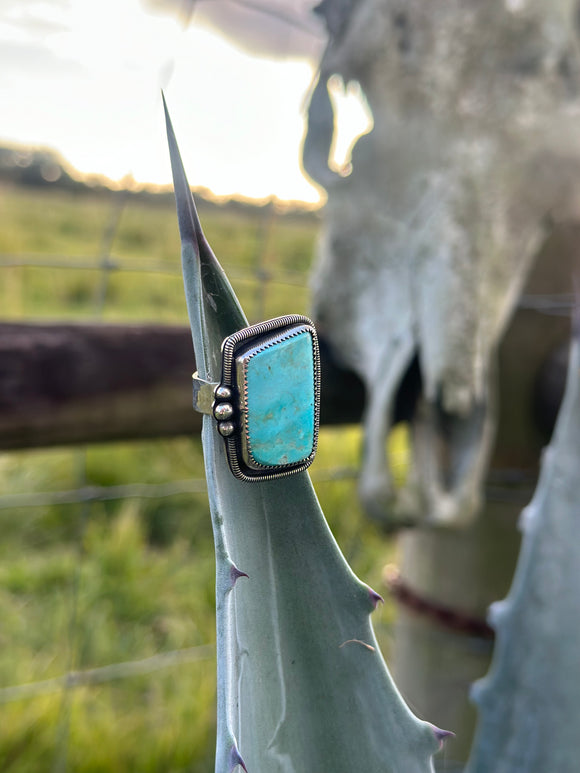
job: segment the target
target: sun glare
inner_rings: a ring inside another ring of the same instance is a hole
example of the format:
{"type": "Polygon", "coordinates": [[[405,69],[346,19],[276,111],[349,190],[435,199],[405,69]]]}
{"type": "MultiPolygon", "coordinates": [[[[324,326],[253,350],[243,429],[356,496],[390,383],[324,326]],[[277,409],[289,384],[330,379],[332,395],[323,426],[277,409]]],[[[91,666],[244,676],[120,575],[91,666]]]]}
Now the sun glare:
{"type": "Polygon", "coordinates": [[[338,76],[334,76],[329,80],[328,88],[335,115],[335,131],[330,156],[331,166],[337,171],[346,171],[350,164],[352,150],[358,139],[372,130],[374,124],[372,114],[364,94],[358,82],[351,82],[345,87],[343,80],[338,76]]]}
{"type": "Polygon", "coordinates": [[[299,163],[299,147],[304,130],[303,99],[313,77],[313,66],[301,61],[274,61],[253,57],[240,51],[214,33],[201,29],[193,29],[188,32],[168,90],[168,98],[177,134],[192,181],[211,179],[211,189],[218,193],[226,193],[233,185],[235,190],[251,197],[263,197],[275,192],[279,197],[318,201],[318,193],[301,175],[299,163]]]}
{"type": "MultiPolygon", "coordinates": [[[[174,17],[145,12],[141,0],[73,0],[66,4],[40,1],[0,8],[0,48],[3,52],[0,76],[0,100],[10,108],[3,112],[0,140],[53,147],[81,172],[101,174],[118,181],[130,174],[141,183],[167,184],[171,182],[159,88],[164,87],[191,184],[206,187],[220,195],[240,195],[256,198],[272,197],[319,202],[319,194],[300,171],[300,143],[305,129],[304,100],[314,74],[314,65],[303,60],[273,60],[250,55],[194,20],[185,32],[174,17]]],[[[352,100],[347,92],[345,105],[352,100]]]]}

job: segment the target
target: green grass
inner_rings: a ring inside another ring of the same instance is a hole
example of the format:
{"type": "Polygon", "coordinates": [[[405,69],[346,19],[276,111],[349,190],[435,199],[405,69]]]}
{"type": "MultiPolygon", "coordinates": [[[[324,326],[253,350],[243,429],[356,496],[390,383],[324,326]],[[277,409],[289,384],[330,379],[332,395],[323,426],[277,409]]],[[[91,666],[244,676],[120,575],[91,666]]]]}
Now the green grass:
{"type": "MultiPolygon", "coordinates": [[[[212,658],[174,664],[149,673],[3,702],[2,688],[57,678],[71,670],[87,670],[215,642],[214,560],[211,527],[206,496],[202,494],[166,497],[0,509],[0,770],[15,773],[42,771],[204,773],[213,768],[215,697],[215,665],[212,658]]],[[[113,258],[131,266],[160,263],[174,269],[174,275],[112,271],[104,284],[100,270],[0,265],[0,316],[3,320],[62,319],[187,323],[179,266],[179,244],[174,205],[129,201],[124,207],[112,247],[113,258]]],[[[202,208],[201,216],[210,242],[228,272],[251,320],[284,313],[308,311],[307,276],[318,228],[314,219],[273,217],[267,212],[254,216],[202,208]],[[301,287],[277,282],[275,276],[288,271],[304,282],[301,287]],[[253,278],[259,269],[273,277],[260,287],[253,278]]],[[[199,440],[181,438],[135,443],[117,443],[78,449],[51,449],[0,455],[0,493],[5,494],[71,490],[83,485],[112,486],[134,483],[163,483],[204,476],[199,440]]],[[[89,263],[99,257],[103,233],[114,214],[114,198],[0,188],[3,227],[0,231],[0,254],[78,257],[89,263]]],[[[393,548],[363,517],[356,496],[356,481],[347,479],[316,483],[316,490],[333,531],[356,573],[380,591],[382,565],[393,559],[393,548]]],[[[358,427],[323,429],[318,456],[312,468],[314,478],[325,470],[357,467],[361,439],[358,427]]],[[[374,615],[379,636],[388,648],[394,607],[388,603],[374,615]]]]}
{"type": "MultiPolygon", "coordinates": [[[[120,194],[75,196],[66,192],[34,191],[0,186],[0,208],[3,213],[3,226],[0,230],[0,255],[25,256],[28,261],[48,262],[46,267],[24,265],[0,266],[2,273],[0,288],[0,319],[92,319],[97,315],[107,321],[155,321],[163,323],[186,323],[187,319],[180,273],[180,248],[175,208],[171,201],[145,202],[132,198],[124,201],[120,194]],[[111,261],[136,271],[115,270],[104,272],[97,267],[107,246],[104,234],[118,223],[110,249],[111,261]],[[163,272],[145,273],[140,270],[151,265],[162,266],[163,272]],[[58,258],[66,267],[50,266],[50,258],[58,258]]],[[[200,210],[206,234],[225,269],[231,274],[234,287],[249,317],[272,316],[286,311],[290,302],[297,311],[304,312],[308,308],[307,276],[318,225],[313,218],[295,217],[285,220],[266,211],[250,217],[235,211],[209,209],[205,212],[202,204],[200,210]],[[301,286],[284,284],[275,278],[291,271],[301,286]],[[258,270],[273,275],[258,291],[255,278],[258,270]]]]}

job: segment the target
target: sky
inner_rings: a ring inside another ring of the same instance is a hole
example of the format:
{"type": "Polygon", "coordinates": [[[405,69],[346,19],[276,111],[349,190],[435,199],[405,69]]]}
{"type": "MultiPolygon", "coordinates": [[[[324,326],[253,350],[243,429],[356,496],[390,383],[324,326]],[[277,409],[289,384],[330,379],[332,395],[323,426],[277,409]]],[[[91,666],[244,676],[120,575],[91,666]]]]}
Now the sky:
{"type": "MultiPolygon", "coordinates": [[[[160,94],[163,87],[191,186],[210,188],[215,194],[319,202],[321,193],[303,175],[300,168],[300,145],[305,129],[305,104],[325,42],[324,31],[310,11],[314,0],[200,0],[193,4],[188,0],[43,0],[0,0],[0,144],[15,143],[53,147],[80,172],[102,174],[116,181],[130,176],[140,183],[167,184],[171,181],[160,94]]],[[[337,165],[345,162],[352,137],[369,128],[369,115],[354,88],[342,95],[339,87],[332,94],[342,122],[335,154],[337,165]]]]}

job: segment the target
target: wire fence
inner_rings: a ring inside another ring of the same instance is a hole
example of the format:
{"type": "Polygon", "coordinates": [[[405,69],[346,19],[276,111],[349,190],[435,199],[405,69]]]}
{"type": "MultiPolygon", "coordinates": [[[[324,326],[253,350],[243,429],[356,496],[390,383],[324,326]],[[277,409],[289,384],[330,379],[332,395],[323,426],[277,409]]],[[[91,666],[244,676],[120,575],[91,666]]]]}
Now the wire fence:
{"type": "Polygon", "coordinates": [[[62,676],[37,682],[8,687],[0,689],[0,704],[26,699],[30,699],[43,695],[81,686],[101,684],[107,682],[132,677],[138,675],[150,674],[161,669],[186,663],[215,658],[215,647],[211,645],[204,645],[160,653],[147,658],[121,663],[117,663],[102,667],[80,671],[70,671],[62,676]]]}
{"type": "MultiPolygon", "coordinates": [[[[162,442],[153,453],[166,453],[170,461],[155,473],[162,481],[129,480],[104,484],[105,478],[122,479],[128,474],[148,476],[151,455],[142,455],[143,444],[135,442],[121,459],[130,471],[105,469],[94,479],[93,451],[84,447],[58,453],[56,462],[41,452],[0,453],[0,479],[8,490],[0,491],[0,521],[8,546],[0,558],[0,707],[0,768],[24,773],[33,770],[67,773],[76,770],[207,770],[213,744],[212,722],[203,716],[201,704],[213,715],[213,693],[204,687],[203,672],[214,657],[214,646],[200,618],[212,608],[201,601],[213,588],[213,557],[204,554],[209,542],[201,534],[203,520],[209,525],[200,450],[186,454],[192,477],[173,477],[185,468],[183,440],[162,442]],[[128,747],[127,717],[143,704],[152,720],[133,722],[140,737],[116,768],[112,759],[85,768],[78,760],[86,748],[86,735],[105,748],[114,731],[115,745],[128,747]],[[124,514],[132,503],[141,504],[140,519],[149,518],[151,549],[143,549],[124,514]],[[182,512],[200,510],[187,534],[187,548],[170,534],[182,512]],[[149,736],[158,736],[157,747],[172,725],[171,753],[155,762],[149,736]],[[133,680],[138,684],[127,696],[103,693],[105,687],[133,680]],[[163,611],[174,604],[167,589],[178,589],[183,597],[175,613],[163,611]],[[193,722],[206,737],[204,750],[195,749],[193,722]],[[185,564],[203,563],[204,584],[200,586],[201,572],[190,571],[185,564]],[[88,708],[77,696],[85,690],[92,694],[88,708]],[[187,748],[176,764],[179,735],[187,748]],[[139,766],[139,746],[152,758],[139,766]],[[109,622],[118,606],[120,622],[114,626],[109,622]],[[158,677],[165,672],[173,675],[169,686],[158,677]],[[67,550],[56,549],[60,536],[67,540],[67,550]],[[188,692],[186,705],[178,700],[183,686],[188,692]],[[38,757],[27,754],[31,745],[39,746],[38,757]],[[165,551],[167,558],[161,566],[156,554],[165,551]],[[67,601],[58,605],[51,598],[65,596],[67,601]],[[170,511],[164,505],[178,501],[170,511]],[[100,561],[97,573],[94,556],[100,561]]],[[[127,192],[113,192],[91,255],[90,246],[67,254],[52,250],[13,249],[0,253],[0,276],[6,280],[6,296],[24,291],[31,272],[91,275],[74,289],[81,299],[70,313],[102,323],[115,298],[117,277],[181,280],[180,263],[142,249],[135,255],[118,249],[118,237],[133,200],[127,192]]],[[[279,312],[308,311],[295,306],[307,297],[308,258],[300,271],[281,261],[275,246],[278,232],[285,227],[285,219],[273,203],[253,217],[255,227],[246,246],[247,260],[227,267],[228,276],[244,291],[244,306],[255,321],[270,316],[273,294],[278,293],[286,305],[279,312]]],[[[357,559],[369,545],[353,510],[358,469],[356,452],[322,467],[314,467],[311,476],[317,488],[326,486],[327,514],[334,518],[348,559],[357,559]]],[[[487,499],[524,506],[534,481],[527,477],[507,480],[498,471],[488,484],[487,499]]],[[[539,314],[569,316],[576,302],[571,294],[543,295],[522,295],[519,307],[539,314]]],[[[392,610],[387,606],[376,624],[387,648],[391,634],[392,610]]],[[[388,559],[389,547],[376,548],[383,535],[373,543],[375,564],[388,559]]],[[[436,768],[450,773],[461,768],[445,757],[436,768]]],[[[482,642],[472,638],[465,646],[480,647],[482,642]]],[[[317,226],[309,223],[313,237],[317,226]]]]}
{"type": "MultiPolygon", "coordinates": [[[[65,632],[57,646],[62,651],[60,661],[66,668],[48,678],[27,679],[27,669],[19,667],[1,669],[0,702],[5,708],[60,696],[53,734],[52,751],[44,769],[60,772],[74,770],[76,766],[70,755],[78,729],[75,718],[75,694],[81,688],[96,690],[109,683],[144,677],[211,660],[214,652],[212,641],[200,641],[196,635],[189,646],[170,647],[150,655],[87,667],[85,622],[87,573],[92,571],[88,557],[87,541],[100,512],[93,509],[112,503],[151,501],[154,508],[163,508],[162,500],[181,500],[186,510],[195,497],[205,503],[206,484],[200,462],[191,477],[154,482],[136,480],[107,485],[97,484],[91,477],[90,449],[84,447],[55,453],[73,469],[67,478],[73,485],[68,487],[46,486],[47,475],[27,477],[24,471],[29,464],[42,466],[52,452],[21,452],[0,455],[0,475],[4,464],[4,491],[0,493],[0,511],[5,514],[3,522],[31,523],[28,531],[33,533],[44,513],[59,513],[51,516],[74,533],[72,543],[76,558],[68,564],[66,581],[59,591],[65,591],[68,622],[62,627],[65,632]],[[25,481],[25,487],[18,490],[18,481],[25,481]]],[[[109,213],[106,219],[96,256],[16,252],[0,255],[0,270],[6,277],[10,271],[46,272],[63,271],[63,277],[75,271],[91,272],[91,288],[78,318],[103,322],[111,294],[111,277],[121,274],[180,276],[180,262],[159,261],[149,254],[138,259],[119,257],[114,249],[127,207],[127,198],[112,193],[109,213]]],[[[269,296],[275,288],[294,312],[297,287],[306,295],[307,272],[279,266],[275,245],[278,229],[285,226],[286,218],[272,205],[254,217],[253,253],[246,266],[227,268],[230,278],[245,288],[246,301],[251,303],[250,315],[256,319],[266,316],[269,296]]],[[[356,464],[348,462],[314,470],[313,477],[316,483],[356,483],[356,464]]],[[[11,645],[9,631],[4,631],[6,658],[20,659],[24,653],[18,651],[18,636],[11,645]]],[[[28,551],[24,546],[24,563],[34,564],[36,551],[28,551]]],[[[318,225],[308,218],[312,246],[318,225]]],[[[45,642],[36,648],[36,658],[41,659],[45,642]]],[[[130,446],[138,457],[142,444],[135,443],[130,446]]],[[[353,536],[349,549],[357,551],[356,540],[353,536]]],[[[174,442],[161,441],[166,452],[174,442]]],[[[5,560],[5,574],[10,571],[11,561],[5,560]]],[[[53,673],[59,669],[54,665],[47,670],[53,673]]],[[[111,534],[107,536],[113,544],[116,535],[111,534]]],[[[19,287],[26,293],[26,284],[19,283],[19,287]]],[[[8,593],[14,580],[9,576],[8,593]]],[[[168,217],[176,217],[171,206],[168,217]]],[[[174,441],[181,449],[184,440],[174,441]]]]}
{"type": "MultiPolygon", "coordinates": [[[[195,471],[195,476],[160,482],[133,481],[102,486],[92,481],[86,448],[79,448],[70,452],[74,461],[73,487],[64,488],[14,491],[0,493],[0,510],[22,520],[24,511],[44,511],[51,508],[72,509],[68,517],[76,522],[75,533],[76,557],[68,576],[68,622],[63,644],[65,669],[60,674],[43,679],[0,684],[0,705],[37,700],[50,695],[61,695],[54,735],[52,762],[46,769],[62,772],[75,769],[69,757],[75,691],[82,687],[94,689],[105,684],[150,675],[177,667],[211,660],[214,650],[211,641],[166,649],[147,656],[107,663],[99,666],[81,667],[84,634],[79,634],[83,612],[83,587],[87,556],[86,539],[93,517],[93,508],[107,503],[150,500],[157,501],[179,498],[205,497],[206,486],[200,465],[195,471]]],[[[87,313],[95,321],[103,321],[111,293],[111,277],[120,274],[134,274],[180,276],[179,261],[158,260],[153,254],[131,259],[116,254],[115,245],[128,203],[128,197],[115,194],[111,196],[110,211],[105,221],[96,255],[61,255],[24,252],[0,255],[0,268],[4,271],[27,269],[39,270],[92,271],[92,290],[83,311],[83,319],[87,313]]],[[[285,301],[292,311],[296,287],[306,294],[307,270],[294,270],[279,265],[274,244],[277,231],[286,221],[273,205],[263,209],[257,219],[248,266],[229,266],[228,271],[232,279],[250,288],[246,294],[254,319],[264,318],[268,307],[267,299],[273,287],[283,288],[285,301]]],[[[524,505],[528,499],[533,482],[529,477],[513,486],[513,475],[507,482],[497,470],[495,476],[490,479],[487,493],[490,500],[524,505]]],[[[560,295],[524,295],[520,301],[520,308],[546,315],[569,315],[576,304],[572,294],[560,295]]],[[[339,488],[346,482],[354,489],[358,474],[357,461],[351,461],[313,470],[314,484],[331,483],[339,488]]],[[[360,538],[353,529],[348,536],[350,554],[360,553],[360,538]]],[[[388,621],[383,624],[383,634],[388,642],[390,630],[388,621]]],[[[19,465],[25,466],[28,456],[19,453],[19,465]]],[[[317,226],[312,224],[312,249],[317,226]]]]}
{"type": "MultiPolygon", "coordinates": [[[[116,534],[111,530],[97,546],[104,569],[122,575],[117,587],[109,588],[104,576],[93,596],[92,540],[98,539],[93,528],[107,503],[115,503],[118,508],[111,517],[117,517],[125,503],[153,501],[155,524],[166,516],[160,501],[181,499],[181,511],[193,506],[204,511],[206,485],[201,464],[191,471],[195,477],[157,482],[136,481],[105,485],[93,482],[89,449],[81,447],[58,454],[57,465],[66,465],[71,471],[48,480],[55,466],[49,452],[24,452],[0,455],[0,478],[5,487],[0,496],[3,524],[19,523],[23,531],[23,547],[17,547],[17,538],[6,540],[0,583],[0,642],[4,653],[0,660],[0,701],[4,719],[0,733],[0,766],[4,770],[47,770],[58,773],[82,769],[74,748],[84,749],[79,739],[89,725],[108,715],[98,703],[103,685],[147,678],[146,693],[153,691],[152,675],[205,663],[214,657],[214,647],[199,617],[190,612],[190,625],[183,625],[178,615],[158,614],[148,626],[141,626],[154,641],[132,647],[103,647],[91,654],[92,641],[100,637],[97,629],[88,630],[98,618],[87,613],[91,604],[102,616],[117,603],[113,596],[128,593],[121,580],[126,569],[116,563],[138,561],[135,551],[115,554],[116,542],[126,538],[122,524],[116,534]],[[46,536],[54,522],[58,532],[68,534],[68,551],[57,559],[65,564],[40,571],[40,583],[55,586],[52,593],[43,586],[34,592],[28,585],[37,581],[32,570],[47,543],[47,555],[55,542],[46,536]],[[95,696],[88,721],[75,721],[82,707],[75,697],[81,688],[89,688],[95,696]],[[90,662],[106,660],[107,653],[135,655],[93,667],[90,662]],[[23,632],[23,628],[39,627],[38,636],[23,632]],[[50,596],[67,597],[57,608],[50,596]],[[142,658],[137,653],[143,649],[159,650],[142,658]],[[34,616],[27,610],[38,605],[45,607],[34,616]],[[47,626],[53,639],[52,646],[45,640],[47,626]],[[54,484],[62,479],[72,484],[63,488],[54,484]],[[59,627],[56,632],[50,618],[59,618],[59,627]],[[44,574],[60,573],[58,582],[44,574]],[[14,714],[9,706],[26,706],[14,714]],[[39,523],[44,517],[49,526],[39,529],[39,523]],[[52,674],[47,678],[33,678],[45,672],[52,674]],[[13,623],[6,610],[19,618],[13,623]],[[29,751],[36,744],[38,756],[29,751]],[[21,662],[28,657],[31,667],[21,662]]],[[[81,303],[66,315],[103,323],[115,291],[114,278],[135,276],[180,278],[180,260],[165,260],[145,249],[135,259],[120,254],[116,248],[120,229],[131,205],[131,196],[123,191],[112,194],[94,254],[90,254],[90,243],[79,252],[15,249],[0,254],[0,275],[6,280],[4,317],[7,307],[25,310],[7,317],[28,319],[32,305],[17,301],[19,292],[25,293],[32,271],[40,275],[61,271],[64,278],[83,272],[91,278],[79,281],[81,303]]],[[[228,266],[229,278],[251,288],[244,305],[256,319],[266,316],[269,295],[274,287],[289,295],[305,287],[305,273],[281,266],[274,260],[272,242],[282,218],[272,205],[259,215],[250,266],[228,266]]],[[[195,675],[187,707],[175,705],[172,721],[186,740],[193,730],[180,724],[176,715],[180,710],[186,723],[191,720],[191,703],[206,703],[212,716],[213,695],[202,697],[199,672],[195,675]]],[[[207,770],[207,751],[185,751],[186,769],[207,770]]],[[[318,472],[319,480],[346,480],[357,475],[351,467],[318,472]]],[[[124,715],[132,713],[132,706],[116,708],[116,744],[123,745],[124,715]]],[[[107,627],[108,637],[135,638],[128,624],[107,627]]],[[[140,595],[134,594],[126,618],[147,617],[147,608],[139,614],[140,595]]],[[[151,714],[159,723],[165,705],[147,696],[151,714]]],[[[178,555],[183,564],[191,560],[214,564],[190,549],[178,555]]],[[[174,770],[176,752],[172,751],[156,770],[174,770]]],[[[119,769],[139,769],[136,749],[119,769]]],[[[187,596],[204,596],[205,588],[190,587],[187,596]]],[[[195,716],[202,732],[207,721],[200,710],[195,716]]],[[[171,562],[180,549],[168,539],[171,562]]],[[[138,745],[146,747],[148,734],[145,727],[138,745]]],[[[177,565],[167,572],[170,581],[180,571],[177,565]]],[[[130,452],[139,457],[141,445],[135,442],[130,452]]],[[[128,465],[138,475],[141,462],[128,465]]],[[[178,450],[169,454],[174,458],[184,446],[177,440],[178,450]]],[[[172,691],[178,693],[181,686],[172,681],[172,691]]],[[[130,694],[134,706],[141,694],[130,694]]],[[[163,443],[166,453],[173,441],[163,443]]],[[[211,754],[212,732],[207,739],[211,754]]],[[[105,769],[114,770],[112,759],[105,769]]],[[[198,576],[182,571],[183,577],[198,576]]],[[[199,448],[193,456],[200,461],[199,448]]],[[[189,610],[187,598],[181,605],[189,610]]],[[[93,746],[98,744],[95,728],[93,746]]],[[[149,586],[148,597],[156,591],[149,586]]]]}

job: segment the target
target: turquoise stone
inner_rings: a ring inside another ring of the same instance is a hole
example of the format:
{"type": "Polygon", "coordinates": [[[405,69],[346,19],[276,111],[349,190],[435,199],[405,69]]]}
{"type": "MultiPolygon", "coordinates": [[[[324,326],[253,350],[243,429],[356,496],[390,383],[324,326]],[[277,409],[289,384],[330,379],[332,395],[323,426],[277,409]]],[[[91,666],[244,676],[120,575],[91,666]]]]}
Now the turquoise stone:
{"type": "Polygon", "coordinates": [[[313,451],[315,430],[314,360],[311,334],[305,331],[252,355],[246,364],[247,394],[247,412],[246,425],[250,455],[257,464],[271,466],[299,463],[308,458],[313,451]]]}

